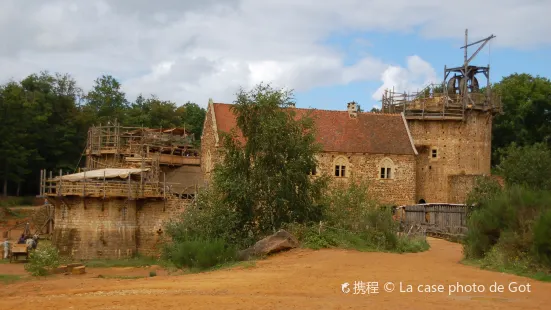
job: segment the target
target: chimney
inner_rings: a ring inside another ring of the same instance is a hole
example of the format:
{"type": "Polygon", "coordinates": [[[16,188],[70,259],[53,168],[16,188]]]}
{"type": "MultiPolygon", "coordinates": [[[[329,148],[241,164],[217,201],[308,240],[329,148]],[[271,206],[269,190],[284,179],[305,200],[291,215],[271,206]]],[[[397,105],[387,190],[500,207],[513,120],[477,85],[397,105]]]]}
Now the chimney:
{"type": "Polygon", "coordinates": [[[357,111],[358,111],[357,107],[357,103],[354,101],[347,103],[348,112],[350,117],[356,117],[357,115],[357,111]]]}

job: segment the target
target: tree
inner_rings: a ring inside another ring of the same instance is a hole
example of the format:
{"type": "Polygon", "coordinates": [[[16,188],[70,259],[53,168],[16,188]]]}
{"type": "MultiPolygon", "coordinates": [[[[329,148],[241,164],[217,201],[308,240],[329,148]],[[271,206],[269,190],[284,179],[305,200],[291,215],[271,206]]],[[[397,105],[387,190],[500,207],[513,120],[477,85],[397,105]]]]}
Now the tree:
{"type": "Polygon", "coordinates": [[[177,109],[176,112],[181,118],[181,122],[183,126],[195,135],[195,139],[199,140],[202,134],[203,125],[205,118],[206,114],[206,110],[195,103],[190,102],[188,101],[182,106],[177,109]]]}
{"type": "Polygon", "coordinates": [[[145,99],[142,95],[139,95],[134,103],[131,104],[128,110],[125,125],[136,126],[141,126],[155,128],[168,128],[180,126],[180,118],[176,111],[176,107],[175,103],[168,101],[163,101],[153,95],[149,98],[145,99]]]}
{"type": "Polygon", "coordinates": [[[492,149],[494,152],[493,160],[494,164],[498,164],[500,159],[497,150],[509,146],[512,142],[516,142],[520,146],[541,142],[551,145],[551,80],[541,77],[534,77],[528,74],[519,74],[515,73],[502,79],[503,80],[493,86],[493,91],[500,94],[503,105],[503,114],[496,116],[493,122],[492,143],[492,149]]]}
{"type": "Polygon", "coordinates": [[[95,121],[105,123],[116,120],[121,123],[124,123],[128,104],[124,93],[121,89],[121,84],[113,77],[109,75],[103,75],[103,76],[95,80],[95,84],[85,97],[86,105],[84,111],[95,116],[95,121]]]}
{"type": "Polygon", "coordinates": [[[269,85],[261,84],[249,92],[241,90],[237,95],[236,105],[231,106],[236,116],[237,129],[247,141],[241,143],[236,130],[231,134],[222,136],[224,147],[224,160],[222,165],[218,165],[214,174],[214,185],[224,194],[223,203],[226,207],[236,211],[239,216],[241,231],[251,232],[256,236],[275,231],[285,223],[296,222],[302,223],[319,219],[323,211],[319,201],[326,182],[325,178],[313,179],[308,174],[316,164],[315,154],[321,149],[315,142],[313,120],[307,115],[298,116],[294,109],[286,109],[293,104],[291,92],[274,89],[269,85]]]}
{"type": "Polygon", "coordinates": [[[34,148],[29,143],[28,124],[22,120],[30,119],[25,99],[24,92],[21,86],[14,82],[11,82],[0,89],[0,135],[3,139],[0,139],[0,175],[2,178],[2,192],[3,196],[8,196],[8,186],[10,182],[20,185],[26,175],[30,172],[27,167],[29,158],[34,152],[34,148]]]}
{"type": "Polygon", "coordinates": [[[551,157],[551,150],[543,143],[538,143],[531,145],[523,146],[519,146],[515,143],[512,144],[498,153],[501,155],[501,161],[498,170],[504,177],[507,183],[511,185],[520,185],[529,187],[533,189],[551,190],[551,157]]]}

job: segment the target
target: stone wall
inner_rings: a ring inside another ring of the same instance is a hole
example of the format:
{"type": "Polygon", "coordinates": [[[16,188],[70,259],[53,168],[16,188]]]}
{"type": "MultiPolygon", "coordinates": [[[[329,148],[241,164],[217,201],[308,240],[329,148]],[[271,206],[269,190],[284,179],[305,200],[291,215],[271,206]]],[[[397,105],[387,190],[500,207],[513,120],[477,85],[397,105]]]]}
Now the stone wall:
{"type": "Polygon", "coordinates": [[[117,258],[130,257],[136,253],[136,206],[134,201],[128,201],[124,199],[100,199],[88,198],[84,200],[80,197],[60,197],[49,201],[55,205],[55,222],[53,242],[63,256],[71,256],[77,259],[108,258],[117,258]]]}
{"type": "Polygon", "coordinates": [[[332,178],[342,180],[346,182],[352,178],[362,178],[367,179],[369,183],[370,191],[376,199],[384,203],[399,205],[415,203],[415,197],[416,191],[415,155],[394,155],[372,154],[350,154],[332,152],[318,154],[318,166],[316,169],[316,175],[329,174],[332,178]],[[392,167],[392,178],[388,179],[380,179],[380,168],[385,165],[392,167]],[[345,178],[335,177],[335,164],[345,164],[346,168],[345,178]]]}
{"type": "Polygon", "coordinates": [[[455,203],[462,204],[466,203],[467,196],[473,188],[475,184],[476,178],[481,175],[449,175],[448,178],[448,186],[449,190],[448,197],[449,203],[455,203]]]}
{"type": "Polygon", "coordinates": [[[76,259],[115,259],[133,256],[138,253],[149,256],[159,254],[159,246],[166,234],[164,230],[164,224],[171,219],[175,218],[192,202],[188,200],[170,199],[166,201],[160,200],[146,200],[104,199],[73,197],[60,197],[55,199],[49,199],[51,203],[55,205],[55,222],[53,242],[63,256],[70,256],[76,259]]]}
{"type": "Polygon", "coordinates": [[[213,170],[215,166],[223,161],[223,151],[221,147],[222,142],[218,140],[220,138],[216,132],[217,129],[216,122],[213,111],[213,107],[211,103],[209,103],[205,119],[201,141],[201,170],[203,174],[203,181],[207,183],[211,180],[213,170]]]}
{"type": "Polygon", "coordinates": [[[214,126],[214,119],[213,106],[210,101],[206,113],[202,134],[201,141],[201,170],[204,175],[204,180],[206,181],[210,180],[211,173],[214,166],[214,162],[217,160],[216,155],[217,152],[216,147],[216,130],[214,126]]]}
{"type": "Polygon", "coordinates": [[[174,219],[178,219],[179,215],[193,202],[191,200],[177,199],[167,199],[166,201],[162,200],[152,200],[148,201],[142,200],[137,202],[136,211],[137,209],[137,250],[141,255],[150,256],[154,256],[160,254],[161,246],[167,239],[165,228],[165,224],[174,219]]]}
{"type": "Polygon", "coordinates": [[[422,199],[427,203],[450,202],[452,198],[448,197],[450,193],[448,177],[454,175],[490,175],[491,145],[491,134],[492,120],[490,114],[473,111],[466,113],[465,121],[408,120],[408,124],[416,147],[419,153],[417,157],[416,170],[417,189],[416,200],[422,199]],[[436,150],[436,157],[432,157],[432,150],[436,150]]]}

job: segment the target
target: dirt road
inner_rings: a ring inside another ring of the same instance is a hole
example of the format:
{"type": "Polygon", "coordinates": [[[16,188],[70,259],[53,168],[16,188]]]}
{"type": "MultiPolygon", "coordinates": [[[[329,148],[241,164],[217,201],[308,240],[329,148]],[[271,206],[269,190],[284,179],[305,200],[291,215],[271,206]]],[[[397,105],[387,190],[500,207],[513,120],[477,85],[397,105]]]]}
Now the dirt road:
{"type": "Polygon", "coordinates": [[[520,277],[481,270],[457,263],[461,258],[461,245],[431,238],[431,250],[424,253],[401,255],[397,254],[367,253],[339,250],[297,250],[275,256],[269,259],[257,262],[255,266],[243,267],[200,274],[177,276],[162,276],[132,280],[107,279],[72,276],[63,276],[53,279],[14,283],[0,288],[0,309],[217,309],[443,309],[548,309],[551,302],[551,284],[520,277]],[[485,292],[449,293],[450,286],[455,287],[457,283],[464,286],[476,283],[479,291],[484,286],[485,292]],[[442,292],[418,292],[419,285],[442,285],[442,292]],[[508,287],[511,282],[516,282],[512,288],[530,284],[529,292],[510,292],[508,287]],[[488,292],[494,282],[503,286],[503,293],[488,292]],[[385,286],[386,282],[394,282],[394,291],[388,294],[384,288],[391,289],[392,285],[385,286]],[[343,293],[341,285],[349,282],[348,293],[343,293]],[[364,281],[364,287],[354,287],[354,281],[364,281]],[[410,292],[400,292],[400,282],[404,291],[411,285],[410,292]],[[372,284],[366,282],[378,282],[378,287],[372,284]]]}

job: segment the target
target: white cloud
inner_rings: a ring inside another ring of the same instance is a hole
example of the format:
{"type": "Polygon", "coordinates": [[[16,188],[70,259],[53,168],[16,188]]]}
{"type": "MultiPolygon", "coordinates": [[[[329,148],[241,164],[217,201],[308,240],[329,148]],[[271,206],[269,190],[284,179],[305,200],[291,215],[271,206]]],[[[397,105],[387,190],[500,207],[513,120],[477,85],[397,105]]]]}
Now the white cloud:
{"type": "Polygon", "coordinates": [[[419,57],[420,56],[415,55],[407,58],[407,67],[405,68],[397,66],[390,66],[382,73],[381,78],[383,85],[374,93],[372,98],[376,100],[381,100],[382,95],[386,89],[394,89],[401,92],[410,92],[419,91],[429,84],[439,82],[438,78],[434,69],[430,64],[419,57]]]}
{"type": "Polygon", "coordinates": [[[418,32],[429,38],[452,38],[461,40],[465,26],[469,27],[472,41],[492,33],[498,35],[493,47],[531,48],[551,44],[551,37],[545,33],[551,24],[547,14],[551,9],[551,1],[531,0],[444,1],[438,0],[342,0],[338,1],[244,0],[120,0],[116,1],[98,0],[51,1],[31,0],[2,0],[0,6],[0,82],[13,78],[19,79],[33,72],[44,70],[72,73],[84,89],[91,87],[94,79],[102,74],[111,74],[121,81],[130,99],[141,93],[156,93],[160,98],[172,100],[180,104],[189,100],[205,105],[209,97],[219,101],[232,101],[239,86],[249,87],[262,80],[297,90],[305,90],[315,87],[349,83],[355,81],[378,81],[382,78],[383,86],[394,86],[398,89],[419,87],[434,75],[432,67],[418,57],[409,58],[406,68],[390,66],[375,58],[368,56],[351,65],[344,65],[344,55],[321,43],[331,34],[350,31],[418,32]]]}

